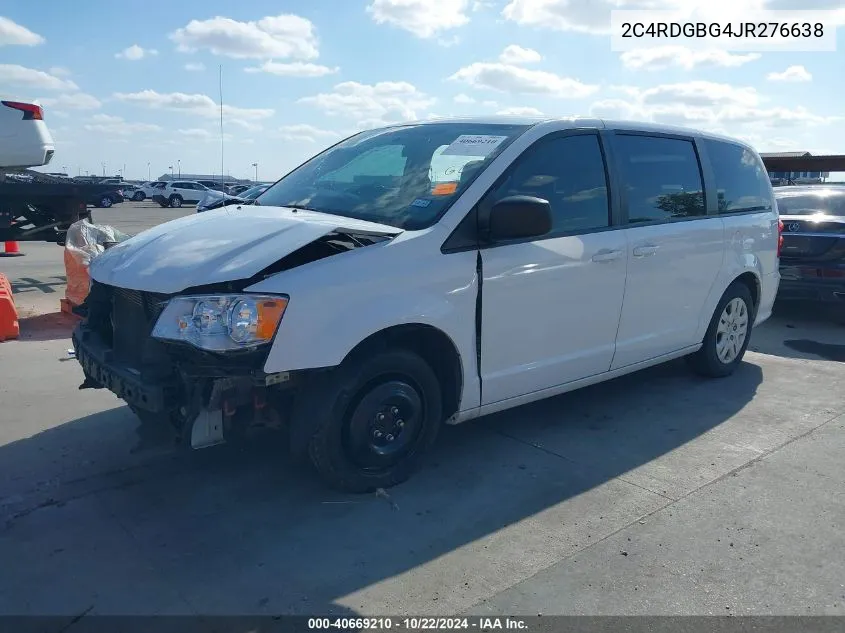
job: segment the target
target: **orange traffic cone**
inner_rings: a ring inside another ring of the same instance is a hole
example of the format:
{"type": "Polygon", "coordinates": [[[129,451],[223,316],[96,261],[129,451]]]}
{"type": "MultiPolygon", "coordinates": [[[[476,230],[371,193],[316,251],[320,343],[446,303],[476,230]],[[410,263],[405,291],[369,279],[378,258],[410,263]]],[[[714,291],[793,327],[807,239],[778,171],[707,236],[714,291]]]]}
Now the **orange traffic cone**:
{"type": "Polygon", "coordinates": [[[0,257],[8,257],[22,256],[26,255],[20,251],[17,241],[6,241],[4,244],[4,252],[0,253],[0,257]]]}

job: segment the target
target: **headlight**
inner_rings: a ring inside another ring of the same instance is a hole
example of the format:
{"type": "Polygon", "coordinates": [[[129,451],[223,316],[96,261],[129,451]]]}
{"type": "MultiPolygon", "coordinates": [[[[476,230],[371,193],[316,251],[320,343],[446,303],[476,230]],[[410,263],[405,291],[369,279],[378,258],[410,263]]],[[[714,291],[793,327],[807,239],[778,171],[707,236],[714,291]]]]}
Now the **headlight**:
{"type": "Polygon", "coordinates": [[[153,338],[187,342],[199,348],[211,351],[224,351],[252,347],[268,342],[272,339],[288,304],[288,297],[282,296],[248,295],[212,295],[177,297],[170,300],[158,319],[152,333],[153,338]]]}

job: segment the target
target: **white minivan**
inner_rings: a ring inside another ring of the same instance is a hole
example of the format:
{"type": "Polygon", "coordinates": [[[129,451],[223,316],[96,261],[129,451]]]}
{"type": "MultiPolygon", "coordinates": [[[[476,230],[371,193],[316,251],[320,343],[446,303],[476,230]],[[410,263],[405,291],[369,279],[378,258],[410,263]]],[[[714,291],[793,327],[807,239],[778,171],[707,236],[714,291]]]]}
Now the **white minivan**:
{"type": "Polygon", "coordinates": [[[131,406],[145,424],[171,423],[185,446],[199,448],[242,438],[257,425],[286,429],[293,455],[307,455],[328,484],[345,491],[364,492],[405,481],[434,441],[440,427],[528,403],[686,355],[696,371],[715,378],[730,375],[743,358],[753,327],[769,318],[779,283],[780,224],[767,171],[755,150],[740,141],[681,128],[591,119],[540,120],[491,118],[416,122],[359,133],[323,151],[275,183],[251,205],[230,206],[173,220],[115,245],[91,263],[92,286],[72,341],[88,387],[110,389],[131,406]]]}

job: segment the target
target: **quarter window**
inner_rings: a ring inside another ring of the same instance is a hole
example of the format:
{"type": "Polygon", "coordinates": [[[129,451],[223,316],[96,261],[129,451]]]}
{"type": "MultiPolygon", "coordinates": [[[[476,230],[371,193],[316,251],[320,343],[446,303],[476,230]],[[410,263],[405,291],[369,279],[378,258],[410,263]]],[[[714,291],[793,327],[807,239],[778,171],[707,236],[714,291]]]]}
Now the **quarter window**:
{"type": "Polygon", "coordinates": [[[609,199],[604,159],[597,134],[581,134],[544,141],[528,150],[518,161],[493,193],[492,201],[515,195],[532,196],[547,200],[551,205],[553,220],[551,236],[605,228],[609,226],[609,199]]]}
{"type": "Polygon", "coordinates": [[[706,215],[702,178],[696,150],[692,142],[687,140],[637,135],[617,135],[616,140],[621,166],[622,183],[627,195],[628,207],[628,224],[634,224],[706,215]]]}
{"type": "Polygon", "coordinates": [[[714,140],[707,138],[704,142],[713,169],[716,183],[718,208],[720,214],[759,211],[772,210],[771,183],[761,159],[751,150],[737,144],[714,140]]]}

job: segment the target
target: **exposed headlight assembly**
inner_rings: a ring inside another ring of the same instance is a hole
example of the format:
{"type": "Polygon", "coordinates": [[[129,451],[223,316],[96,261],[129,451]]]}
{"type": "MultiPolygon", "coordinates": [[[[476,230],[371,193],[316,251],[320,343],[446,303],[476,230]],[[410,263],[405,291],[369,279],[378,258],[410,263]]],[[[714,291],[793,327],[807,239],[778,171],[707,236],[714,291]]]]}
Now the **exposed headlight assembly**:
{"type": "Polygon", "coordinates": [[[151,336],[158,339],[187,342],[201,349],[212,351],[226,351],[254,347],[271,341],[286,309],[289,300],[288,296],[246,295],[211,295],[176,297],[170,300],[156,322],[151,336]]]}

